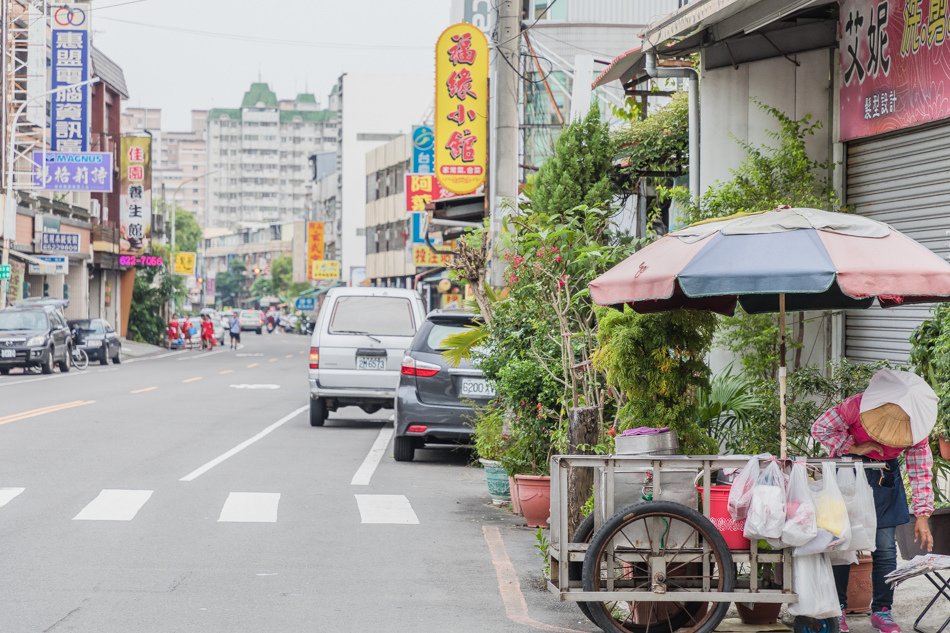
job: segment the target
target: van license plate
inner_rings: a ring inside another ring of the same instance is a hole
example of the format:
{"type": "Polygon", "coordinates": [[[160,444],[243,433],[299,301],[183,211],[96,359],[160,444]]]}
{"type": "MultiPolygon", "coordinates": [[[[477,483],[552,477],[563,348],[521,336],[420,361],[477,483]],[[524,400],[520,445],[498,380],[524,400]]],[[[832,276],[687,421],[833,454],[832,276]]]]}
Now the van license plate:
{"type": "Polygon", "coordinates": [[[358,356],[356,368],[359,370],[386,370],[386,357],[358,356]]]}
{"type": "Polygon", "coordinates": [[[461,396],[478,397],[486,398],[495,396],[495,391],[493,385],[484,379],[474,378],[463,378],[461,381],[461,396]]]}
{"type": "Polygon", "coordinates": [[[0,357],[5,358],[15,358],[16,354],[16,351],[11,349],[3,349],[5,350],[0,350],[0,357]]]}

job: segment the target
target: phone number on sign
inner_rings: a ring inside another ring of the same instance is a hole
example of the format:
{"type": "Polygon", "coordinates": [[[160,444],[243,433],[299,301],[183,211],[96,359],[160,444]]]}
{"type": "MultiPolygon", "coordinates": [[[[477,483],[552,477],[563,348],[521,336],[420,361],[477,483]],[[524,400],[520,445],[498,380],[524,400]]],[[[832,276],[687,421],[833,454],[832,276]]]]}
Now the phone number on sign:
{"type": "Polygon", "coordinates": [[[159,256],[140,256],[124,255],[119,257],[119,264],[123,266],[146,266],[151,267],[164,266],[163,258],[159,256]]]}

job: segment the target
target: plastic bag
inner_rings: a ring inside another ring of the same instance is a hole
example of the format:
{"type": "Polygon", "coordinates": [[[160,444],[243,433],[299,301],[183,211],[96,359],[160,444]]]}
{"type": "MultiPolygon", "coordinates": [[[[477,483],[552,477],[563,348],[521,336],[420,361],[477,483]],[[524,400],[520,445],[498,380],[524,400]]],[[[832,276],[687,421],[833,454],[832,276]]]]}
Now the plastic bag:
{"type": "Polygon", "coordinates": [[[746,519],[743,535],[750,540],[763,539],[779,539],[782,535],[786,514],[786,496],[784,476],[777,462],[773,460],[761,472],[753,489],[746,519]]]}
{"type": "Polygon", "coordinates": [[[841,611],[830,561],[827,555],[821,554],[806,556],[798,556],[793,559],[793,589],[798,596],[798,602],[788,605],[788,613],[794,616],[805,616],[819,619],[840,617],[841,611]]]}
{"type": "Polygon", "coordinates": [[[796,461],[792,467],[788,486],[785,523],[783,527],[781,540],[783,545],[795,547],[804,545],[817,536],[816,509],[812,493],[808,486],[806,470],[803,463],[796,461]]]}
{"type": "Polygon", "coordinates": [[[829,532],[834,538],[829,544],[828,549],[848,550],[851,537],[851,530],[847,506],[838,486],[836,476],[836,467],[834,462],[827,461],[823,463],[821,486],[820,490],[815,493],[816,519],[816,524],[819,529],[829,532]]]}
{"type": "Polygon", "coordinates": [[[876,538],[877,518],[872,489],[868,482],[863,462],[856,461],[853,469],[843,468],[838,471],[837,482],[847,507],[851,530],[851,537],[848,548],[852,550],[861,550],[872,551],[876,550],[876,538]]]}
{"type": "Polygon", "coordinates": [[[752,456],[733,481],[728,500],[728,510],[731,517],[735,520],[744,519],[747,515],[749,506],[751,502],[752,492],[760,473],[759,462],[760,456],[752,456]]]}

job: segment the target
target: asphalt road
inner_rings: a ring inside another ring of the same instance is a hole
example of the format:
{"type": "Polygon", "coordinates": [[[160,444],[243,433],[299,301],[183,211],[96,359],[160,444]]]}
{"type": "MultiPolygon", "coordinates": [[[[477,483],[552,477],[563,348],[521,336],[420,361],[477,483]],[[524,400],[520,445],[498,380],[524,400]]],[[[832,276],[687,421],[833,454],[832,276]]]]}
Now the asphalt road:
{"type": "Polygon", "coordinates": [[[0,377],[0,633],[88,632],[100,633],[368,631],[411,632],[594,631],[573,605],[559,603],[541,587],[541,559],[534,550],[535,535],[508,512],[489,506],[482,471],[468,467],[467,451],[419,450],[416,463],[396,463],[391,457],[389,412],[369,416],[350,408],[332,416],[324,428],[310,428],[306,414],[306,339],[297,335],[247,335],[240,351],[176,352],[78,372],[0,377]],[[373,447],[386,447],[381,459],[374,459],[373,447]]]}

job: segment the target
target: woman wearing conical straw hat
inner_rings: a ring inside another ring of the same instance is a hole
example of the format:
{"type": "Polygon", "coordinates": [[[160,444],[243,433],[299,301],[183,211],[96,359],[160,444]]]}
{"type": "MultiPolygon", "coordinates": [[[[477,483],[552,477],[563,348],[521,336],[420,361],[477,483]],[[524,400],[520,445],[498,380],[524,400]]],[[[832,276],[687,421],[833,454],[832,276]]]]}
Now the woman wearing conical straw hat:
{"type": "MultiPolygon", "coordinates": [[[[915,517],[915,540],[926,551],[932,550],[933,538],[929,528],[929,517],[935,508],[932,478],[933,459],[927,438],[936,421],[937,396],[925,381],[911,372],[882,369],[875,373],[865,391],[850,397],[821,415],[812,426],[811,435],[827,448],[830,456],[855,456],[867,461],[884,462],[883,470],[866,469],[866,473],[874,495],[877,518],[876,550],[872,554],[873,561],[872,576],[873,592],[871,626],[882,633],[900,633],[901,629],[892,619],[893,590],[883,578],[896,568],[896,527],[909,522],[910,518],[898,458],[903,454],[912,493],[912,507],[915,517]]],[[[842,607],[840,631],[849,631],[844,617],[849,573],[849,565],[834,566],[836,585],[842,607]]]]}

